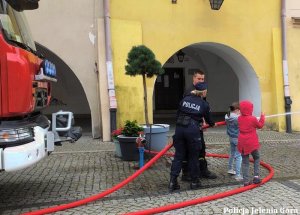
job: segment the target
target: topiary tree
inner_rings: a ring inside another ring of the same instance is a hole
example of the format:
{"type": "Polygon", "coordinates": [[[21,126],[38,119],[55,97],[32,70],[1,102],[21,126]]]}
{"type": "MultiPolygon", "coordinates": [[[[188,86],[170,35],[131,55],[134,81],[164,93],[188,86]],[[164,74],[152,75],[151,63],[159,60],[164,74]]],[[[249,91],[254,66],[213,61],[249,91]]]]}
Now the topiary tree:
{"type": "Polygon", "coordinates": [[[134,46],[130,51],[128,54],[127,63],[128,65],[125,66],[126,73],[124,74],[132,76],[141,75],[142,75],[143,80],[144,98],[144,109],[146,125],[148,125],[149,124],[148,113],[147,90],[146,85],[146,77],[149,78],[153,77],[155,75],[160,75],[164,73],[164,71],[161,66],[161,63],[155,59],[155,55],[154,54],[149,48],[144,45],[140,45],[138,46],[134,46]]]}

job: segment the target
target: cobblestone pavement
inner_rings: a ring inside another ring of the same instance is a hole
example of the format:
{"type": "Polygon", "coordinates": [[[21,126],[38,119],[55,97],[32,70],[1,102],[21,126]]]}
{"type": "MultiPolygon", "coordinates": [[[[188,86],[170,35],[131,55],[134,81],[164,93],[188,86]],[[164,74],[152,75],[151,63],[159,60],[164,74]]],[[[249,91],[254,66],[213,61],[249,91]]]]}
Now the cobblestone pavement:
{"type": "MultiPolygon", "coordinates": [[[[10,173],[0,172],[0,214],[18,214],[30,211],[71,202],[97,194],[117,184],[135,172],[136,162],[123,161],[115,156],[113,143],[104,143],[84,135],[79,141],[73,144],[65,143],[60,147],[56,147],[54,153],[33,167],[20,171],[10,173]]],[[[162,214],[190,215],[199,214],[300,214],[300,134],[289,134],[270,131],[258,131],[262,146],[261,151],[262,160],[272,165],[275,170],[275,175],[271,181],[255,189],[221,199],[163,213],[162,214]]],[[[217,173],[218,178],[214,180],[201,179],[203,189],[191,191],[188,183],[179,181],[182,187],[180,191],[170,194],[167,188],[169,177],[171,158],[163,157],[148,170],[126,186],[104,198],[86,205],[55,213],[59,214],[118,214],[156,207],[210,195],[240,187],[243,185],[227,174],[227,159],[215,158],[208,158],[210,170],[217,173]]],[[[212,129],[205,133],[208,153],[226,154],[229,148],[228,139],[223,129],[212,129]]],[[[264,178],[269,172],[261,167],[261,174],[264,178]]]]}

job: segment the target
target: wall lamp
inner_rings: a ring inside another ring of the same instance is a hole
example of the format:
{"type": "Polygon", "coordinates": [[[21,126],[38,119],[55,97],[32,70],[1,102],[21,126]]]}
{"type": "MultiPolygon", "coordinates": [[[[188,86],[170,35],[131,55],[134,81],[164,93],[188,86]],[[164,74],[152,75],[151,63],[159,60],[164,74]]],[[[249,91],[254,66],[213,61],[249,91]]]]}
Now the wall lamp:
{"type": "MultiPolygon", "coordinates": [[[[219,10],[221,7],[224,0],[209,0],[211,7],[212,10],[219,10]]],[[[177,4],[177,0],[171,0],[172,5],[173,4],[177,4]]]]}
{"type": "Polygon", "coordinates": [[[219,10],[221,7],[224,0],[208,0],[210,1],[211,9],[214,10],[219,10]]]}
{"type": "Polygon", "coordinates": [[[176,54],[178,61],[182,63],[184,60],[185,53],[180,49],[176,54]]]}

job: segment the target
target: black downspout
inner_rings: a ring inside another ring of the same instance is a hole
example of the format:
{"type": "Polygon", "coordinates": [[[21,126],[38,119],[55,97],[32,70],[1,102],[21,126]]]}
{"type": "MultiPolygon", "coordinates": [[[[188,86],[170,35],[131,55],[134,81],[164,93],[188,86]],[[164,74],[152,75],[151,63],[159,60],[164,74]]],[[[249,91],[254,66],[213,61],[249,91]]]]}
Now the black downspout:
{"type": "MultiPolygon", "coordinates": [[[[285,111],[286,113],[290,113],[291,111],[291,107],[292,101],[290,97],[291,96],[285,96],[285,111]]],[[[291,120],[291,114],[287,114],[286,117],[286,132],[288,133],[292,133],[291,120]]]]}

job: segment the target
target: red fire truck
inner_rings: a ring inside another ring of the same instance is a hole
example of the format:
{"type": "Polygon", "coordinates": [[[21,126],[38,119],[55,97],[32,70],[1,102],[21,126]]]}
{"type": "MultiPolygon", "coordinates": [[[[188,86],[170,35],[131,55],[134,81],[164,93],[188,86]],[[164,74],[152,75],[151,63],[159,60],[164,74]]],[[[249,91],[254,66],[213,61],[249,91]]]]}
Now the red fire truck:
{"type": "Polygon", "coordinates": [[[0,0],[0,170],[9,171],[13,171],[25,168],[36,163],[49,154],[54,148],[54,137],[53,132],[49,131],[50,126],[50,122],[47,117],[42,114],[40,111],[49,105],[51,94],[51,82],[56,81],[56,72],[55,65],[37,53],[36,48],[22,10],[30,10],[38,8],[38,0],[0,0]]]}

